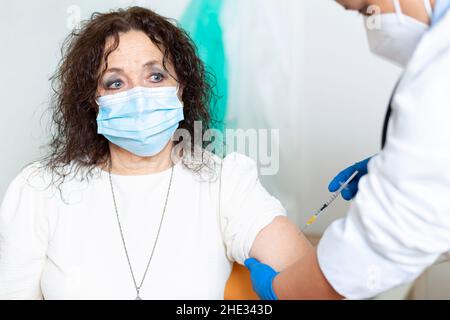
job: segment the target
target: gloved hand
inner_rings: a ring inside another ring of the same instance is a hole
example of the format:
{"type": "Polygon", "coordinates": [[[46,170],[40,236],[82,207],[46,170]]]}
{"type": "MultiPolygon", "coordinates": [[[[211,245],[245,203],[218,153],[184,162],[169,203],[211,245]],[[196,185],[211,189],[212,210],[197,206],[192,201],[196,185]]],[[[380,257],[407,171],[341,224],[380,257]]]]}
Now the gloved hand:
{"type": "Polygon", "coordinates": [[[250,258],[245,261],[245,265],[250,271],[253,289],[258,295],[262,300],[278,300],[277,296],[273,290],[272,284],[274,279],[278,273],[269,266],[265,264],[261,263],[256,259],[250,258]]]}
{"type": "Polygon", "coordinates": [[[328,188],[330,192],[336,192],[341,186],[345,181],[347,181],[355,171],[360,171],[355,177],[349,184],[341,193],[342,197],[346,200],[350,200],[354,198],[358,191],[358,185],[359,181],[363,176],[367,174],[368,170],[367,167],[371,157],[367,159],[357,163],[340,172],[330,183],[328,188]]]}

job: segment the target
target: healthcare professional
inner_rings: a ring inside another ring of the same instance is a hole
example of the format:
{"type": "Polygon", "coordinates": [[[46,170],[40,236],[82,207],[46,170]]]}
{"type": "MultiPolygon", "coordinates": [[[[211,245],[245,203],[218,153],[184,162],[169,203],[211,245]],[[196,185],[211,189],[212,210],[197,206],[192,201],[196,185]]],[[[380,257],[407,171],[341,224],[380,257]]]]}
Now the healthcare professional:
{"type": "Polygon", "coordinates": [[[386,125],[385,143],[382,151],[372,159],[361,162],[345,170],[330,183],[330,190],[356,170],[361,170],[365,175],[344,194],[345,199],[350,199],[356,194],[346,218],[335,221],[325,232],[317,248],[311,249],[293,265],[280,273],[254,259],[247,259],[246,264],[251,272],[254,290],[264,299],[317,299],[338,298],[361,299],[370,298],[394,287],[413,281],[427,268],[439,260],[447,260],[450,247],[450,4],[450,0],[337,0],[344,8],[365,13],[377,6],[380,10],[380,28],[370,28],[372,16],[364,18],[371,50],[375,53],[406,68],[391,100],[386,125]]]}

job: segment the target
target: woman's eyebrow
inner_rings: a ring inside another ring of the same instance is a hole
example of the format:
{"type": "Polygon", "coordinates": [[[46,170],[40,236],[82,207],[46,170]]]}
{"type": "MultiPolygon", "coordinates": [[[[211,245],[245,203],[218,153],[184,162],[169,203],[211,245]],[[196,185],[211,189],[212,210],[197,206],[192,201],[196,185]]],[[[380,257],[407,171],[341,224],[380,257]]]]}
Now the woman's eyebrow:
{"type": "MultiPolygon", "coordinates": [[[[161,63],[159,61],[155,60],[150,60],[142,65],[142,67],[151,67],[157,65],[161,65],[161,63]]],[[[124,71],[122,68],[116,67],[111,67],[113,68],[109,68],[104,72],[107,73],[115,73],[113,72],[120,73],[124,73],[124,71]]]]}
{"type": "Polygon", "coordinates": [[[109,68],[104,72],[105,74],[108,73],[124,73],[123,69],[115,67],[113,68],[109,68]]]}
{"type": "Polygon", "coordinates": [[[143,63],[143,67],[151,67],[157,65],[161,65],[159,61],[155,60],[151,60],[149,61],[144,64],[143,63]]]}

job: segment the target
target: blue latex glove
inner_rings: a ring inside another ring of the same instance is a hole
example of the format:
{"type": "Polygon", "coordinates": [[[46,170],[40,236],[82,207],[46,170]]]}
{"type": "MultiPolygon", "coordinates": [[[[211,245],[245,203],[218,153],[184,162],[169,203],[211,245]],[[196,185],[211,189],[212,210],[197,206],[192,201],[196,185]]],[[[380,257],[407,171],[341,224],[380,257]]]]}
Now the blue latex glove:
{"type": "Polygon", "coordinates": [[[277,296],[273,290],[272,284],[274,279],[278,273],[269,266],[265,264],[261,263],[256,259],[250,258],[245,261],[245,265],[250,271],[253,289],[258,295],[261,299],[266,300],[278,300],[277,296]]]}
{"type": "Polygon", "coordinates": [[[349,184],[341,193],[342,197],[346,200],[350,200],[354,198],[358,191],[358,185],[359,181],[363,176],[367,174],[368,170],[367,167],[371,157],[367,159],[357,163],[340,172],[330,183],[328,188],[330,192],[336,192],[340,188],[343,183],[348,180],[355,171],[360,171],[355,177],[349,184]]]}

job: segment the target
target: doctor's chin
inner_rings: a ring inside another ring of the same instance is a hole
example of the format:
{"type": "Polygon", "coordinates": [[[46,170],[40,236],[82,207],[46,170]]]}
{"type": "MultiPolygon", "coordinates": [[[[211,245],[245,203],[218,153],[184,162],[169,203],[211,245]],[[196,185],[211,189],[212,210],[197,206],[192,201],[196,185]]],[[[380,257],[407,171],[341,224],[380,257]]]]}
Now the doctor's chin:
{"type": "Polygon", "coordinates": [[[279,300],[381,300],[450,300],[450,157],[450,0],[283,0],[180,0],[44,1],[6,1],[0,13],[3,70],[9,75],[1,91],[0,127],[2,155],[0,181],[0,300],[137,300],[170,317],[219,318],[233,316],[270,317],[300,305],[281,304],[279,300]]]}

